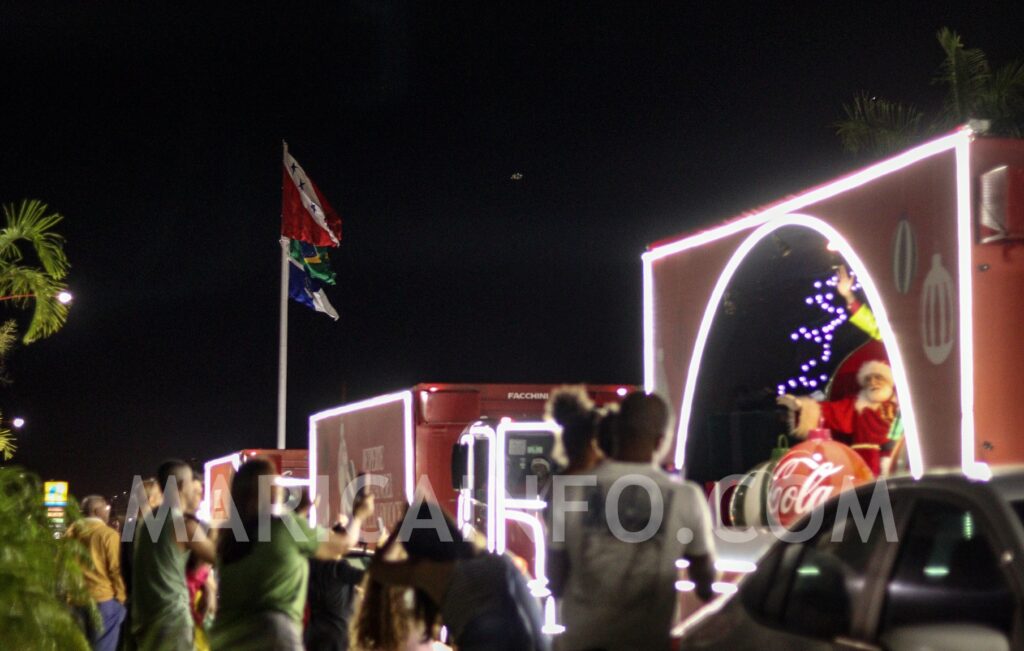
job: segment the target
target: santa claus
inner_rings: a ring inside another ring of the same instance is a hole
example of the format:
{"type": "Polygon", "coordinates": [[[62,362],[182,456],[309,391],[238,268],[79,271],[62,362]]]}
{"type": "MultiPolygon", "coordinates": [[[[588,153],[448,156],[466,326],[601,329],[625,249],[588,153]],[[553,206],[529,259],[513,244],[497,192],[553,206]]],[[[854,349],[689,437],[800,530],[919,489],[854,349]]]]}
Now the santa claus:
{"type": "Polygon", "coordinates": [[[861,389],[858,394],[834,401],[818,401],[806,396],[782,395],[776,401],[797,414],[793,434],[801,438],[806,437],[809,431],[821,425],[849,436],[851,440],[851,447],[863,457],[876,476],[887,466],[892,444],[889,435],[898,412],[898,402],[895,394],[891,369],[887,363],[873,360],[864,363],[857,372],[857,380],[861,389]]]}

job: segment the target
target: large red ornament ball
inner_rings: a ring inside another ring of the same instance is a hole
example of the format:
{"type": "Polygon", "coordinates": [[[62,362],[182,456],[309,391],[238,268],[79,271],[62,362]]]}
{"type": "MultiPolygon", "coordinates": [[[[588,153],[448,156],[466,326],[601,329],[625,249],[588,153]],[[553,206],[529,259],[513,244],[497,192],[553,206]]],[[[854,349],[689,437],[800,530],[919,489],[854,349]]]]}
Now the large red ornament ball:
{"type": "Polygon", "coordinates": [[[858,453],[844,444],[828,439],[812,439],[796,445],[775,466],[768,491],[767,507],[770,520],[788,528],[794,524],[804,515],[846,489],[874,481],[874,477],[870,469],[858,453]]]}

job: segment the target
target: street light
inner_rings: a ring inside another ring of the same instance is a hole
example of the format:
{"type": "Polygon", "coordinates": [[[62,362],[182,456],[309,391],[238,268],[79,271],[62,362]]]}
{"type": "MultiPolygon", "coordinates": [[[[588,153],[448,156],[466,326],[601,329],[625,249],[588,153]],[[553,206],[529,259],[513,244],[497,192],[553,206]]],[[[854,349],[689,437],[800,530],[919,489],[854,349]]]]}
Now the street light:
{"type": "Polygon", "coordinates": [[[22,428],[25,424],[25,420],[20,417],[16,417],[11,421],[11,425],[16,429],[22,428]]]}
{"type": "MultiPolygon", "coordinates": [[[[74,297],[68,290],[62,290],[54,297],[62,304],[67,305],[71,303],[74,297]]],[[[36,297],[35,293],[26,293],[22,294],[15,294],[4,296],[0,296],[0,301],[23,299],[36,297]]]]}

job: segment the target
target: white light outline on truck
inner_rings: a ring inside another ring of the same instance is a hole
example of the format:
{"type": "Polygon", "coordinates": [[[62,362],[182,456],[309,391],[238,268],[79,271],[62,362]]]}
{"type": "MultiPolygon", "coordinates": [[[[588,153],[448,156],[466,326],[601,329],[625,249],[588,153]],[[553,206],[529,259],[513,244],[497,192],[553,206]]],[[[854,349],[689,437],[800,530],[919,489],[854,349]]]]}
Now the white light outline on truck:
{"type": "Polygon", "coordinates": [[[236,452],[225,456],[208,461],[204,465],[204,498],[200,505],[198,516],[208,522],[212,520],[212,493],[213,487],[211,481],[211,468],[230,461],[235,471],[241,466],[241,453],[236,452]]]}
{"type": "Polygon", "coordinates": [[[844,258],[856,272],[872,309],[888,355],[897,392],[900,396],[901,410],[911,473],[916,479],[922,475],[922,460],[913,400],[899,348],[878,289],[860,258],[841,234],[824,221],[808,215],[792,214],[776,218],[762,225],[746,238],[734,252],[722,271],[706,305],[687,372],[676,440],[675,461],[677,467],[682,468],[685,460],[685,446],[699,372],[705,348],[718,306],[736,270],[754,247],[777,229],[789,226],[804,227],[815,231],[836,245],[844,258]]]}
{"type": "MultiPolygon", "coordinates": [[[[500,452],[503,459],[507,456],[507,448],[506,444],[507,434],[517,432],[548,433],[557,437],[560,430],[557,424],[540,421],[536,422],[514,422],[501,420],[497,428],[497,448],[500,452]]],[[[498,492],[498,515],[500,519],[500,524],[497,529],[498,537],[497,545],[498,553],[504,553],[506,546],[506,526],[504,520],[506,516],[506,470],[505,463],[497,464],[496,472],[497,484],[500,488],[498,492]]]]}
{"type": "MultiPolygon", "coordinates": [[[[656,377],[654,307],[655,300],[653,263],[661,258],[719,240],[765,224],[809,205],[835,196],[902,169],[929,157],[953,150],[955,154],[957,202],[958,275],[960,319],[961,389],[961,461],[963,473],[983,480],[992,474],[987,465],[976,461],[974,446],[974,391],[971,259],[971,207],[969,149],[974,131],[965,125],[953,133],[931,141],[845,177],[774,205],[758,213],[740,218],[727,224],[653,248],[642,254],[643,275],[644,389],[649,393],[655,391],[656,377]]],[[[690,410],[684,404],[677,434],[675,461],[678,468],[685,462],[685,424],[690,410]]],[[[919,477],[923,471],[923,461],[919,444],[913,451],[908,441],[908,452],[912,476],[919,477]]],[[[695,345],[695,353],[703,348],[708,333],[699,333],[695,345]]],[[[689,390],[690,375],[688,371],[686,384],[689,390]]]]}
{"type": "Polygon", "coordinates": [[[460,445],[469,440],[469,450],[467,457],[469,467],[467,471],[470,482],[469,488],[460,490],[460,500],[464,492],[468,494],[464,503],[466,510],[466,523],[471,525],[472,517],[472,493],[475,482],[473,468],[475,463],[473,453],[473,445],[478,438],[488,441],[488,483],[487,487],[488,501],[486,510],[487,518],[487,525],[486,542],[488,551],[495,552],[497,541],[497,515],[495,507],[497,490],[495,480],[498,465],[496,450],[496,434],[494,429],[477,421],[469,429],[468,433],[463,434],[460,438],[460,445]]]}
{"type": "Polygon", "coordinates": [[[970,175],[970,137],[957,142],[956,153],[957,205],[958,221],[958,265],[960,353],[961,385],[961,462],[963,471],[968,477],[984,480],[991,478],[991,470],[986,463],[977,461],[975,456],[974,383],[974,355],[972,254],[973,234],[971,215],[972,197],[970,175]]]}
{"type": "Polygon", "coordinates": [[[535,546],[534,571],[535,578],[529,584],[533,596],[540,598],[548,597],[551,593],[548,587],[548,580],[546,576],[546,556],[547,552],[542,525],[536,516],[519,511],[511,510],[505,513],[506,519],[520,523],[530,528],[535,546]]]}
{"type": "MultiPolygon", "coordinates": [[[[409,504],[413,504],[415,487],[414,478],[414,450],[413,431],[414,427],[413,410],[413,395],[411,390],[400,391],[318,412],[309,417],[309,486],[310,498],[314,499],[317,494],[317,423],[321,420],[399,401],[403,401],[404,446],[405,497],[409,504]]],[[[316,525],[316,509],[310,509],[310,525],[316,525]]]]}

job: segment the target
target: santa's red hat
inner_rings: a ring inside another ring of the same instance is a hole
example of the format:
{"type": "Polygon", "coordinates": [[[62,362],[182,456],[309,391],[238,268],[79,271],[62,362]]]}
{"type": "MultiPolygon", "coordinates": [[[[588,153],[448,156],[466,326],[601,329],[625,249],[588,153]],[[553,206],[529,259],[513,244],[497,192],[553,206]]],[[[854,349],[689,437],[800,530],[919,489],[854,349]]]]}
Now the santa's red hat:
{"type": "Polygon", "coordinates": [[[893,384],[893,378],[890,366],[885,362],[878,360],[871,360],[862,364],[857,373],[857,380],[859,385],[864,386],[867,376],[872,375],[879,375],[885,378],[891,384],[893,384]]]}

